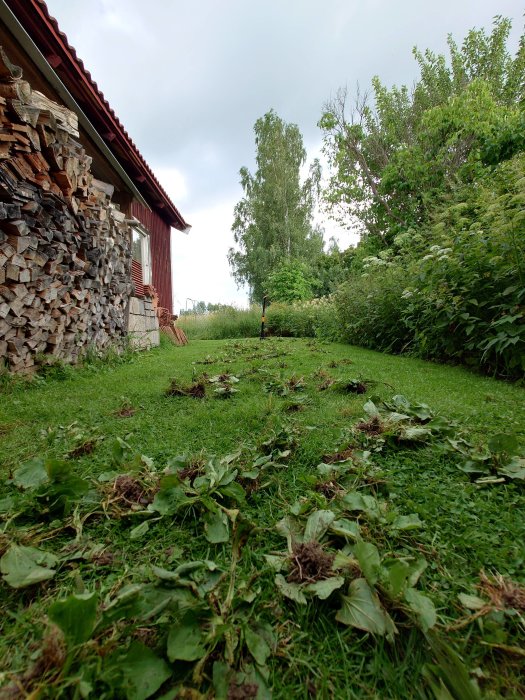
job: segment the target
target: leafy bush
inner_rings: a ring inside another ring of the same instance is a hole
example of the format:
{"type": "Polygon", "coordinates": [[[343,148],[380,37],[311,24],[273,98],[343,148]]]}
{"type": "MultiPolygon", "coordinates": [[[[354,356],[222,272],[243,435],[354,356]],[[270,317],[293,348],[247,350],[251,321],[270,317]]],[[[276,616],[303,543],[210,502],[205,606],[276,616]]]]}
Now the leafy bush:
{"type": "Polygon", "coordinates": [[[463,189],[456,201],[442,210],[430,232],[434,243],[423,256],[410,263],[408,273],[410,284],[404,293],[403,320],[413,336],[413,349],[419,355],[430,358],[459,361],[480,366],[485,370],[509,377],[517,376],[525,371],[525,242],[523,238],[523,228],[525,221],[525,155],[521,154],[502,164],[476,186],[463,189]]]}
{"type": "Polygon", "coordinates": [[[316,337],[326,340],[340,340],[340,327],[332,297],[324,297],[291,304],[272,304],[267,312],[268,326],[269,332],[274,335],[298,337],[316,337]]]}
{"type": "Polygon", "coordinates": [[[335,305],[341,326],[342,339],[349,343],[379,350],[397,353],[408,350],[413,336],[403,317],[403,311],[408,302],[402,297],[403,291],[406,287],[406,273],[400,265],[394,265],[376,258],[377,263],[371,263],[362,275],[353,277],[343,284],[334,296],[335,305]]]}
{"type": "Polygon", "coordinates": [[[307,266],[299,261],[293,260],[285,260],[268,276],[267,289],[270,299],[277,302],[291,302],[309,299],[313,296],[313,285],[315,281],[307,266]]]}

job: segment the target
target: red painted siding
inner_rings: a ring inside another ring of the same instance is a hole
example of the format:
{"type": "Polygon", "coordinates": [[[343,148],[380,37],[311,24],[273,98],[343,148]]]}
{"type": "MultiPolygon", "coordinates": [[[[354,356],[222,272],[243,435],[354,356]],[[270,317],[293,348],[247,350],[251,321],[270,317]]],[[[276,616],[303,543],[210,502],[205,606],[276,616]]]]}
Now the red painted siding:
{"type": "Polygon", "coordinates": [[[137,218],[149,232],[152,263],[152,283],[159,296],[159,306],[166,308],[172,313],[172,289],[171,266],[171,227],[156,214],[134,200],[131,205],[131,214],[137,218]]]}

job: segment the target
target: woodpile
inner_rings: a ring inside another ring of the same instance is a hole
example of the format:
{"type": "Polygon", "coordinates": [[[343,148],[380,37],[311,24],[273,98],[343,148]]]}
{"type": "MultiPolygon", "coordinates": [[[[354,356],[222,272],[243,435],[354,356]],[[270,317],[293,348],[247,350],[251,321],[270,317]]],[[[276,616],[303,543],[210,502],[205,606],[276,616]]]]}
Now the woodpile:
{"type": "Polygon", "coordinates": [[[131,260],[130,237],[124,214],[111,202],[113,187],[94,178],[90,170],[92,160],[79,142],[77,115],[34,90],[22,79],[21,71],[11,64],[0,47],[0,355],[12,371],[30,371],[40,354],[51,354],[67,362],[73,362],[89,347],[100,349],[126,334],[128,300],[132,290],[130,270],[131,260]]]}

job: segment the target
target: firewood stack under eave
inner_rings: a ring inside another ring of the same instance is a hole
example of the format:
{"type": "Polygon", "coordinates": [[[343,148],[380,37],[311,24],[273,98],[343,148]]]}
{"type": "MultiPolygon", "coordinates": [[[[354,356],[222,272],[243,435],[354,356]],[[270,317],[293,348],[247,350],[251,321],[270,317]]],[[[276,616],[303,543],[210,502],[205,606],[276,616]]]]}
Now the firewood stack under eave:
{"type": "Polygon", "coordinates": [[[114,187],[96,180],[90,172],[91,159],[78,141],[78,122],[75,114],[31,89],[21,77],[21,71],[11,64],[0,47],[0,364],[3,357],[11,371],[30,371],[40,353],[53,355],[67,362],[75,362],[80,354],[89,347],[100,349],[126,334],[126,311],[131,289],[131,241],[125,216],[111,201],[114,187]]]}

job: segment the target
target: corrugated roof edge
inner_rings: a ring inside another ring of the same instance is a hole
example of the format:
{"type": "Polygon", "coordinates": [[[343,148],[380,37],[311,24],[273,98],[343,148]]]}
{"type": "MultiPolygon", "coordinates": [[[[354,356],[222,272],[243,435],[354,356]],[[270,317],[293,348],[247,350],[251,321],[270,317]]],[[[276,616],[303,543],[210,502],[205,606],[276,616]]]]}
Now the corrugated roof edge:
{"type": "MultiPolygon", "coordinates": [[[[118,150],[114,154],[143,195],[146,201],[163,219],[167,219],[171,226],[183,231],[189,226],[165,191],[102,93],[67,38],[66,34],[60,30],[57,20],[51,16],[44,0],[6,0],[6,2],[21,24],[45,57],[63,54],[69,62],[72,69],[83,78],[88,89],[87,97],[91,96],[93,113],[101,118],[105,116],[110,120],[116,133],[112,139],[103,138],[108,147],[113,151],[112,145],[117,135],[129,149],[138,173],[129,170],[123,162],[118,150]],[[48,51],[54,47],[45,44],[45,37],[51,44],[56,43],[55,51],[48,51]],[[43,34],[42,20],[47,31],[43,34]],[[99,111],[101,107],[105,113],[101,115],[99,111]],[[143,185],[150,185],[147,189],[143,185]],[[159,198],[155,202],[155,195],[159,198]]],[[[73,80],[68,83],[63,79],[68,75],[61,72],[59,76],[75,98],[79,93],[79,86],[73,80]]],[[[52,66],[56,73],[58,67],[52,66]]]]}

